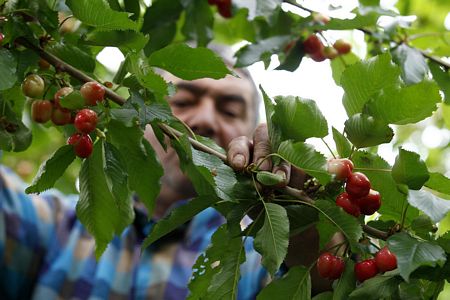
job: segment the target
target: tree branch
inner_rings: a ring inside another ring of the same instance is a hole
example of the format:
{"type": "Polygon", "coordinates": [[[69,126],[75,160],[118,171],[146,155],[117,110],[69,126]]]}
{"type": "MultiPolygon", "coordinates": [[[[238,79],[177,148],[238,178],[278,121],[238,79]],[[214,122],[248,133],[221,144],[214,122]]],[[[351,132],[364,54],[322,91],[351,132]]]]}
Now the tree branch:
{"type": "MultiPolygon", "coordinates": [[[[34,51],[51,64],[57,69],[65,72],[77,79],[83,82],[96,81],[85,74],[52,54],[33,44],[24,38],[20,38],[16,41],[25,47],[34,51]]],[[[227,164],[227,156],[205,145],[190,137],[189,136],[189,141],[194,148],[217,157],[227,164]]],[[[304,191],[287,186],[281,190],[287,194],[309,203],[314,204],[314,200],[309,197],[304,191]]],[[[184,134],[164,123],[158,123],[159,126],[163,132],[171,138],[180,137],[184,134]]],[[[386,240],[388,236],[388,233],[378,230],[367,225],[362,225],[365,232],[377,238],[386,240]]],[[[111,100],[120,105],[123,105],[127,100],[113,91],[105,87],[106,91],[106,96],[111,100]]]]}
{"type": "MultiPolygon", "coordinates": [[[[417,50],[426,58],[439,64],[444,67],[448,70],[450,69],[450,63],[447,62],[438,57],[430,55],[430,54],[423,50],[412,47],[413,48],[417,50]]],[[[294,0],[284,0],[283,2],[287,3],[305,11],[311,13],[315,13],[317,12],[313,10],[305,7],[294,0]]],[[[373,36],[374,34],[372,31],[364,28],[355,28],[355,29],[364,33],[368,35],[373,36]]]]}

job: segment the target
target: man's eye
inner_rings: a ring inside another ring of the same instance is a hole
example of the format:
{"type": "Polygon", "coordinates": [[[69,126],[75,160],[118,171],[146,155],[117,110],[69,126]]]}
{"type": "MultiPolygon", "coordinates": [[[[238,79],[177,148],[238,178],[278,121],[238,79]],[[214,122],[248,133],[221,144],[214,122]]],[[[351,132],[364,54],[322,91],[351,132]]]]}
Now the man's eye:
{"type": "Polygon", "coordinates": [[[171,105],[178,108],[183,108],[188,107],[192,105],[192,102],[184,100],[173,100],[172,102],[171,100],[171,105]]]}
{"type": "Polygon", "coordinates": [[[239,115],[232,111],[224,111],[223,113],[227,116],[233,118],[237,118],[238,116],[239,115]]]}

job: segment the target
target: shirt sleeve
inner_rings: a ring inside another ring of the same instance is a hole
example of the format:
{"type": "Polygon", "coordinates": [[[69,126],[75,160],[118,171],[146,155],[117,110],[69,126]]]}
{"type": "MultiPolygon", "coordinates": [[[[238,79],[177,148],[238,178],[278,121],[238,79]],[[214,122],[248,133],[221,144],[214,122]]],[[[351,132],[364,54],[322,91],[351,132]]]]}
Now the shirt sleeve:
{"type": "Polygon", "coordinates": [[[25,183],[15,174],[10,170],[0,165],[0,285],[0,295],[4,295],[6,299],[25,299],[30,297],[35,282],[40,269],[46,266],[45,257],[46,253],[55,243],[55,239],[59,239],[56,225],[71,219],[66,217],[71,214],[70,206],[63,202],[63,196],[55,191],[44,193],[40,195],[28,195],[24,193],[25,183]]]}

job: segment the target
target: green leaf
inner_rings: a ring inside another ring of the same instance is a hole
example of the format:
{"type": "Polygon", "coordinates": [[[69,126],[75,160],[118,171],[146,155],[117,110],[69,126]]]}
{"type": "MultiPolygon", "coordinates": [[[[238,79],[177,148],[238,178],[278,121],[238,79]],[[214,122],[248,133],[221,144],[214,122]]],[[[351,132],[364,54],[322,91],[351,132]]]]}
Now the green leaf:
{"type": "Polygon", "coordinates": [[[276,69],[277,70],[285,70],[293,72],[294,71],[298,68],[305,54],[302,41],[300,40],[296,40],[298,41],[291,41],[291,43],[294,42],[294,44],[288,52],[286,53],[286,45],[283,50],[285,53],[284,57],[280,55],[279,54],[280,64],[276,69]]]}
{"type": "Polygon", "coordinates": [[[31,185],[26,188],[25,192],[29,194],[32,193],[39,193],[53,187],[55,183],[63,174],[67,168],[73,161],[75,158],[75,153],[72,145],[65,145],[60,148],[45,162],[41,166],[31,185]]]}
{"type": "Polygon", "coordinates": [[[352,144],[359,148],[375,146],[385,143],[389,143],[392,139],[394,135],[393,130],[384,122],[371,116],[359,113],[352,116],[345,122],[345,126],[344,130],[352,144]]]}
{"type": "Polygon", "coordinates": [[[128,176],[126,162],[125,158],[115,146],[110,143],[106,142],[104,145],[105,165],[104,169],[108,186],[112,194],[116,198],[118,202],[122,202],[130,197],[130,192],[128,186],[128,176]]]}
{"type": "Polygon", "coordinates": [[[272,120],[281,131],[283,139],[291,139],[296,142],[302,142],[311,137],[325,137],[328,133],[328,126],[326,120],[313,100],[290,96],[285,97],[281,96],[277,96],[275,99],[276,103],[272,120]]]}
{"type": "Polygon", "coordinates": [[[411,189],[415,190],[419,190],[428,180],[430,178],[427,167],[424,161],[420,159],[420,155],[416,153],[405,150],[400,147],[399,152],[392,169],[392,175],[395,181],[400,184],[405,184],[411,189]]]}
{"type": "Polygon", "coordinates": [[[428,174],[430,175],[430,177],[428,181],[425,184],[426,187],[436,191],[443,194],[450,195],[450,178],[448,178],[441,174],[441,173],[432,172],[428,174]]]}
{"type": "MultiPolygon", "coordinates": [[[[333,232],[341,231],[344,234],[352,249],[356,249],[359,240],[362,236],[362,230],[361,226],[356,218],[350,215],[343,211],[343,209],[328,201],[324,200],[317,200],[313,206],[318,209],[319,213],[320,221],[317,226],[320,234],[321,229],[330,228],[330,226],[334,227],[333,232]]],[[[321,237],[321,249],[329,240],[326,241],[321,237]]]]}
{"type": "Polygon", "coordinates": [[[14,56],[7,49],[1,48],[0,51],[0,91],[2,91],[11,88],[16,83],[17,79],[16,71],[17,69],[17,62],[14,56]]]}
{"type": "Polygon", "coordinates": [[[148,210],[150,216],[154,207],[156,198],[159,194],[160,188],[160,179],[163,174],[163,170],[156,156],[156,154],[147,140],[143,136],[142,130],[137,127],[127,127],[123,124],[112,119],[109,124],[109,134],[112,144],[119,150],[123,157],[126,157],[126,165],[128,172],[128,179],[130,188],[135,191],[148,210]]]}
{"type": "Polygon", "coordinates": [[[405,232],[401,232],[392,236],[387,240],[390,251],[396,255],[397,259],[398,267],[401,276],[405,281],[409,281],[410,274],[420,266],[430,266],[434,267],[438,265],[441,266],[445,263],[446,259],[444,250],[439,246],[433,243],[429,242],[420,241],[412,237],[405,232]]]}
{"type": "Polygon", "coordinates": [[[433,221],[426,215],[421,215],[416,218],[415,218],[411,224],[411,230],[418,236],[424,239],[428,239],[430,235],[430,233],[435,231],[435,227],[433,221]]]}
{"type": "Polygon", "coordinates": [[[165,217],[161,220],[156,223],[149,234],[144,241],[142,247],[143,249],[149,246],[154,242],[190,220],[196,215],[207,208],[213,205],[218,199],[213,197],[207,196],[199,196],[189,201],[185,204],[177,207],[170,212],[170,214],[165,217]]]}
{"type": "Polygon", "coordinates": [[[183,26],[181,30],[187,39],[197,41],[198,46],[204,47],[210,42],[213,37],[212,26],[213,28],[214,16],[209,5],[206,1],[200,0],[185,0],[184,3],[188,5],[185,8],[185,21],[183,26]]]}
{"type": "Polygon", "coordinates": [[[292,38],[291,36],[276,36],[263,40],[261,40],[256,43],[244,46],[236,53],[237,61],[235,65],[237,67],[243,67],[251,65],[254,63],[264,59],[283,48],[292,38]]]}
{"type": "Polygon", "coordinates": [[[128,13],[124,12],[118,12],[113,10],[102,0],[67,0],[66,4],[71,10],[74,16],[86,25],[93,26],[98,30],[102,30],[106,31],[111,30],[137,30],[139,25],[128,18],[128,13]]]}
{"type": "Polygon", "coordinates": [[[421,82],[425,77],[429,71],[429,70],[424,57],[416,48],[412,48],[405,44],[402,44],[397,47],[393,53],[393,60],[401,67],[402,71],[402,78],[406,84],[415,84],[421,82]]]}
{"type": "Polygon", "coordinates": [[[248,9],[241,9],[234,13],[231,19],[216,18],[214,21],[214,40],[216,40],[220,43],[231,45],[241,42],[242,40],[253,41],[255,40],[255,34],[256,36],[255,28],[252,23],[248,19],[248,9]]]}
{"type": "Polygon", "coordinates": [[[280,175],[267,171],[260,171],[256,173],[256,175],[257,181],[266,186],[273,186],[281,183],[284,182],[284,177],[280,175]]]}
{"type": "Polygon", "coordinates": [[[337,85],[340,85],[341,79],[341,77],[344,71],[350,66],[360,61],[360,58],[356,55],[354,53],[350,52],[350,53],[343,55],[338,59],[334,59],[330,61],[332,72],[332,76],[334,80],[337,85]]]}
{"type": "Polygon", "coordinates": [[[288,272],[281,278],[273,281],[259,293],[256,299],[259,300],[288,299],[297,300],[304,300],[311,299],[311,281],[309,271],[308,269],[302,266],[297,266],[290,268],[288,272]]]}
{"type": "Polygon", "coordinates": [[[333,300],[333,292],[329,291],[325,292],[318,294],[311,299],[313,300],[333,300]]]}
{"type": "Polygon", "coordinates": [[[60,98],[60,105],[65,108],[72,110],[76,110],[81,109],[85,107],[85,100],[81,94],[78,90],[75,90],[66,96],[60,98]]]}
{"type": "Polygon", "coordinates": [[[434,62],[430,60],[429,63],[429,67],[434,79],[437,83],[442,91],[443,91],[445,98],[445,103],[449,105],[450,105],[450,74],[445,70],[437,63],[434,62]]]}
{"type": "Polygon", "coordinates": [[[354,272],[354,267],[355,263],[350,259],[345,259],[345,267],[344,272],[341,277],[337,282],[334,288],[333,300],[346,300],[349,298],[349,294],[355,289],[356,283],[356,278],[354,272]]]}
{"type": "Polygon", "coordinates": [[[123,50],[124,49],[128,51],[138,51],[144,48],[147,43],[149,38],[143,35],[142,33],[130,30],[115,30],[109,31],[95,30],[89,33],[88,33],[84,42],[89,45],[98,46],[106,46],[117,47],[123,50]]]}
{"type": "Polygon", "coordinates": [[[84,160],[80,172],[80,197],[76,207],[76,212],[79,219],[89,232],[94,236],[96,243],[96,258],[98,259],[105,250],[107,245],[115,235],[120,235],[125,228],[134,220],[134,214],[131,199],[120,199],[113,195],[109,187],[104,168],[105,164],[104,145],[100,140],[94,146],[93,154],[88,158],[84,160]]]}
{"type": "Polygon", "coordinates": [[[351,153],[351,148],[352,148],[351,144],[346,137],[333,127],[332,128],[333,138],[336,145],[336,149],[340,157],[343,158],[349,157],[351,153]]]}
{"type": "Polygon", "coordinates": [[[385,88],[398,86],[400,83],[399,74],[400,76],[400,69],[391,62],[391,58],[389,54],[382,54],[368,60],[356,63],[345,70],[341,77],[341,85],[345,92],[343,99],[343,104],[349,116],[362,112],[365,104],[367,102],[385,88]]]}
{"type": "Polygon", "coordinates": [[[332,18],[327,24],[321,25],[312,26],[313,29],[324,30],[344,30],[357,29],[365,27],[372,26],[376,25],[379,15],[375,13],[371,13],[366,15],[358,15],[352,19],[344,19],[332,18]]]}
{"type": "Polygon", "coordinates": [[[290,141],[284,141],[278,149],[278,153],[286,160],[297,167],[301,169],[312,176],[318,179],[322,185],[326,184],[331,180],[331,176],[327,171],[327,161],[324,155],[314,150],[313,146],[301,142],[293,143],[290,141]]]}
{"type": "Polygon", "coordinates": [[[130,58],[129,71],[136,76],[139,83],[144,87],[150,91],[160,100],[164,100],[166,95],[168,94],[168,86],[166,82],[161,75],[155,73],[148,63],[141,55],[137,54],[133,54],[129,56],[130,58]]]}
{"type": "Polygon", "coordinates": [[[281,7],[282,0],[256,0],[256,16],[270,17],[268,16],[270,16],[279,9],[280,5],[281,7]]]}
{"type": "Polygon", "coordinates": [[[360,299],[363,300],[372,300],[385,299],[390,297],[398,293],[398,285],[403,281],[400,277],[396,275],[395,276],[389,275],[381,275],[369,279],[365,281],[355,290],[351,293],[349,299],[354,300],[360,299]]]}
{"type": "Polygon", "coordinates": [[[149,58],[149,64],[163,69],[182,79],[188,80],[192,80],[207,77],[215,79],[220,79],[231,73],[230,72],[224,63],[213,51],[206,48],[192,48],[184,44],[173,44],[151,54],[149,58]]]}
{"type": "Polygon", "coordinates": [[[30,145],[32,140],[32,136],[31,132],[23,123],[15,113],[12,109],[8,100],[4,99],[4,95],[0,95],[0,105],[3,109],[3,114],[0,120],[0,149],[7,151],[11,151],[18,152],[26,150],[30,145]]]}
{"type": "Polygon", "coordinates": [[[71,65],[76,68],[89,73],[93,72],[95,68],[95,60],[91,53],[85,51],[89,51],[84,48],[69,44],[55,43],[50,46],[46,47],[46,50],[53,54],[67,63],[71,65]]]}
{"type": "MultiPolygon", "coordinates": [[[[381,196],[381,207],[379,211],[383,216],[384,220],[395,220],[397,221],[401,219],[403,209],[407,202],[406,195],[402,193],[397,189],[397,185],[390,173],[391,166],[383,159],[379,156],[362,151],[358,151],[353,154],[352,159],[355,165],[354,171],[359,171],[364,173],[369,179],[371,183],[372,189],[377,190],[381,196]]],[[[410,207],[407,212],[406,218],[408,225],[418,214],[417,210],[410,207]]]]}
{"type": "Polygon", "coordinates": [[[436,223],[442,220],[450,210],[450,201],[440,198],[429,192],[423,190],[417,191],[409,190],[408,201],[412,206],[417,208],[424,212],[428,216],[429,216],[434,223],[436,223]]]}
{"type": "Polygon", "coordinates": [[[282,206],[272,203],[264,203],[265,213],[265,219],[264,224],[260,231],[257,234],[254,240],[254,247],[262,256],[262,264],[267,270],[273,276],[280,266],[286,256],[289,239],[289,223],[286,211],[282,206]]]}
{"type": "Polygon", "coordinates": [[[303,231],[319,221],[318,213],[317,210],[311,207],[303,205],[289,205],[285,207],[286,211],[289,218],[289,227],[290,237],[303,231]]]}
{"type": "Polygon", "coordinates": [[[278,149],[282,139],[281,135],[281,131],[277,126],[272,120],[272,118],[274,114],[274,104],[270,98],[266,93],[262,87],[263,86],[259,86],[260,90],[263,96],[266,114],[266,121],[272,150],[273,149],[278,149]]]}
{"type": "Polygon", "coordinates": [[[384,121],[384,123],[401,125],[418,122],[432,115],[432,114],[437,108],[436,104],[441,102],[441,97],[439,94],[439,89],[435,82],[428,81],[424,81],[401,89],[392,88],[388,88],[384,90],[382,94],[369,103],[368,102],[367,108],[370,114],[376,118],[384,121]]]}

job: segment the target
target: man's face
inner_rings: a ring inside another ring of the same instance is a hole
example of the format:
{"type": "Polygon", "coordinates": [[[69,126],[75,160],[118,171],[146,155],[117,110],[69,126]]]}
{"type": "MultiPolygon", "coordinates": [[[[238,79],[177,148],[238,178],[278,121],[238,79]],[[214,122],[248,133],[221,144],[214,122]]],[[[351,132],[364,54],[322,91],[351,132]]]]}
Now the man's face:
{"type": "MultiPolygon", "coordinates": [[[[254,128],[254,120],[257,113],[254,109],[253,96],[254,90],[251,84],[247,79],[230,76],[217,80],[207,78],[191,81],[184,81],[169,74],[164,74],[165,79],[177,85],[177,92],[169,101],[173,114],[191,128],[194,133],[211,138],[219,145],[225,148],[232,139],[244,135],[249,136],[254,128]]],[[[173,149],[164,152],[151,132],[147,129],[146,136],[156,150],[165,170],[165,175],[162,182],[167,184],[172,188],[184,193],[187,188],[187,180],[178,167],[178,159],[173,149]]]]}

